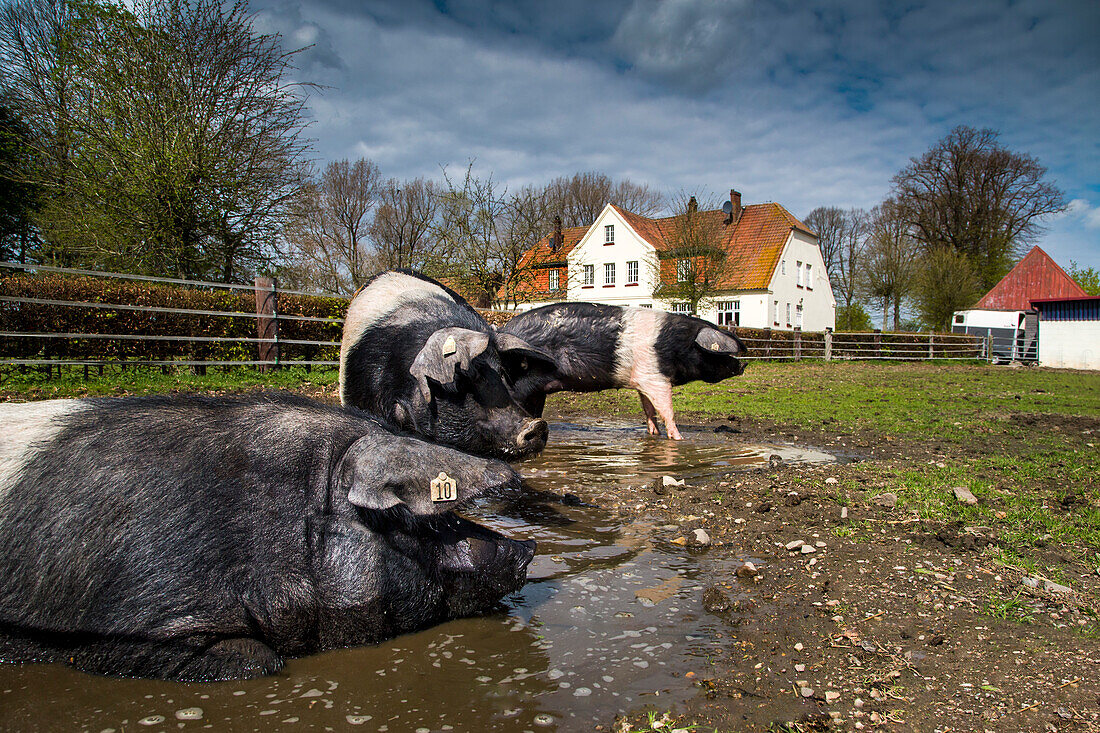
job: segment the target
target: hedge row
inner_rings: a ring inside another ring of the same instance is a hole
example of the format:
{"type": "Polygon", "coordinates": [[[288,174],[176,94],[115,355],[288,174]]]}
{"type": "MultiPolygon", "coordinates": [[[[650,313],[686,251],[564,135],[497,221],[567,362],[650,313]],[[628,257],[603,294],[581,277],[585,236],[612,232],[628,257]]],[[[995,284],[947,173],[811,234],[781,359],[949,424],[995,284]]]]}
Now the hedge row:
{"type": "MultiPolygon", "coordinates": [[[[27,333],[62,333],[205,337],[257,338],[255,295],[250,291],[197,288],[85,277],[17,274],[0,278],[0,295],[46,300],[85,302],[245,313],[252,317],[163,313],[29,303],[0,302],[0,331],[27,333]]],[[[0,338],[0,358],[37,359],[110,360],[252,361],[258,359],[258,344],[245,342],[199,342],[154,340],[8,337],[0,338]]],[[[278,294],[278,314],[342,318],[348,305],[346,299],[278,294]]],[[[340,323],[278,320],[279,340],[340,341],[342,327],[340,323]]],[[[339,347],[280,344],[280,360],[337,360],[339,347]]]]}

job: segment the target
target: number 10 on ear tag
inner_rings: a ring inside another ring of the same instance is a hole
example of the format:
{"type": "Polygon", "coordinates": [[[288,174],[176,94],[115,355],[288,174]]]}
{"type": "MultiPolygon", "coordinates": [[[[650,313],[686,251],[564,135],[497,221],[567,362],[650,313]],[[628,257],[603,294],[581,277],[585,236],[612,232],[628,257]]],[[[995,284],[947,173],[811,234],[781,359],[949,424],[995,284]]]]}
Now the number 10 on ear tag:
{"type": "Polygon", "coordinates": [[[431,500],[434,502],[440,502],[453,501],[457,500],[457,484],[456,480],[450,477],[445,472],[441,472],[438,476],[431,481],[431,500]]]}

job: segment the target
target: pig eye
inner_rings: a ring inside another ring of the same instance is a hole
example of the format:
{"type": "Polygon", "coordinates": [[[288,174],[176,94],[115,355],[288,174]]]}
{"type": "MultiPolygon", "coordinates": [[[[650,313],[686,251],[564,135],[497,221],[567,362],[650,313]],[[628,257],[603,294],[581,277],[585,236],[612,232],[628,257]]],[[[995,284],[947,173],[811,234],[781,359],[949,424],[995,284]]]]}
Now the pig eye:
{"type": "Polygon", "coordinates": [[[526,358],[522,358],[520,362],[519,366],[521,370],[526,371],[528,368],[528,363],[526,358]]]}

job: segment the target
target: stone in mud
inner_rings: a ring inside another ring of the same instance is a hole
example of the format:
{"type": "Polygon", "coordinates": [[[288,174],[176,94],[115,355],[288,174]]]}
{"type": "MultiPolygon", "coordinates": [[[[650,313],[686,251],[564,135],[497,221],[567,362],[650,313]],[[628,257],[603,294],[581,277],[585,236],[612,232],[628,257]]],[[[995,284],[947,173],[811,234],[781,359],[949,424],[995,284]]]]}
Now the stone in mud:
{"type": "Polygon", "coordinates": [[[784,546],[786,550],[791,551],[798,550],[805,544],[803,540],[799,539],[797,540],[793,540],[785,544],[784,546]]]}
{"type": "Polygon", "coordinates": [[[711,539],[708,533],[703,528],[698,528],[693,531],[692,536],[689,540],[689,545],[696,547],[708,547],[711,543],[711,539]]]}
{"type": "Polygon", "coordinates": [[[666,475],[661,477],[660,482],[665,487],[685,487],[685,480],[681,479],[677,479],[671,476],[666,475]]]}
{"type": "Polygon", "coordinates": [[[893,493],[884,493],[874,497],[873,502],[877,505],[883,506],[889,508],[893,508],[896,506],[898,499],[897,495],[893,493]]]}
{"type": "Polygon", "coordinates": [[[803,498],[797,491],[789,491],[784,498],[784,504],[791,507],[797,506],[802,502],[803,498]]]}
{"type": "Polygon", "coordinates": [[[770,501],[764,501],[759,504],[755,507],[755,511],[759,513],[766,513],[771,510],[773,505],[770,501]]]}
{"type": "Polygon", "coordinates": [[[739,577],[755,577],[759,575],[759,569],[751,562],[746,562],[738,567],[735,574],[739,577]]]}
{"type": "Polygon", "coordinates": [[[959,502],[968,505],[975,505],[979,502],[972,492],[966,486],[957,486],[953,488],[954,496],[959,502]]]}
{"type": "Polygon", "coordinates": [[[769,467],[774,469],[783,466],[784,460],[781,455],[775,454],[771,454],[768,459],[769,467]]]}

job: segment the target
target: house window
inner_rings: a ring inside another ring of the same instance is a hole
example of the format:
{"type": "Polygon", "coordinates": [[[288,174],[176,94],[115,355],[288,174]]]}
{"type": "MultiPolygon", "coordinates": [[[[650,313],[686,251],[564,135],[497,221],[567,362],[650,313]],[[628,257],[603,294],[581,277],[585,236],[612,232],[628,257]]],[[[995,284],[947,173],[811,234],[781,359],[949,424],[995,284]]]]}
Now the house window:
{"type": "Polygon", "coordinates": [[[590,264],[583,265],[583,286],[590,286],[594,285],[594,265],[590,264]]]}
{"type": "Polygon", "coordinates": [[[812,290],[812,266],[809,262],[806,265],[806,278],[805,285],[807,289],[812,290]]]}
{"type": "Polygon", "coordinates": [[[803,322],[803,305],[801,304],[796,305],[795,322],[795,327],[801,329],[803,322]]]}
{"type": "Polygon", "coordinates": [[[779,300],[772,300],[772,310],[773,326],[779,326],[779,300]]]}
{"type": "Polygon", "coordinates": [[[731,301],[717,301],[717,321],[718,325],[727,326],[739,326],[740,304],[739,300],[731,301]]]}
{"type": "Polygon", "coordinates": [[[614,285],[616,280],[615,263],[604,263],[605,273],[605,286],[609,286],[614,285]]]}
{"type": "Polygon", "coordinates": [[[781,274],[784,275],[786,274],[785,260],[781,260],[781,274]]]}
{"type": "Polygon", "coordinates": [[[677,282],[687,282],[692,280],[692,262],[688,259],[681,259],[677,261],[676,271],[677,277],[677,282]]]}
{"type": "Polygon", "coordinates": [[[604,229],[605,231],[605,244],[614,244],[614,225],[605,225],[604,229]]]}
{"type": "Polygon", "coordinates": [[[691,308],[690,303],[686,302],[675,302],[671,304],[671,308],[672,312],[676,313],[691,314],[691,308]]]}
{"type": "Polygon", "coordinates": [[[559,290],[559,270],[550,270],[549,275],[549,288],[551,291],[555,291],[559,290]]]}
{"type": "Polygon", "coordinates": [[[786,318],[786,324],[789,328],[791,325],[791,304],[786,302],[785,306],[786,318]]]}
{"type": "Polygon", "coordinates": [[[803,273],[802,264],[801,260],[796,262],[797,278],[797,287],[801,289],[804,285],[803,280],[803,273]]]}
{"type": "Polygon", "coordinates": [[[627,261],[626,266],[626,284],[638,284],[639,280],[639,261],[627,261]]]}
{"type": "Polygon", "coordinates": [[[652,304],[641,304],[641,306],[639,307],[650,309],[652,309],[652,304]]]}
{"type": "Polygon", "coordinates": [[[965,320],[965,318],[963,314],[958,314],[956,315],[955,316],[955,321],[953,321],[957,324],[963,324],[965,320]]]}

